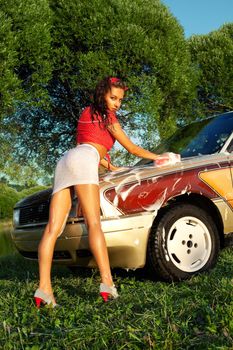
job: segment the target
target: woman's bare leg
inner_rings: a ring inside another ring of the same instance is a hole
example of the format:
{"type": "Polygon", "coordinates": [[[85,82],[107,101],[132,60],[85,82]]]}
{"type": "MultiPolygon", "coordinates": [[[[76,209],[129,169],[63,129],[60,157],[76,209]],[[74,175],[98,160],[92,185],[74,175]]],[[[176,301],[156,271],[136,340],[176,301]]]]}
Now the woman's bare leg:
{"type": "Polygon", "coordinates": [[[49,221],[46,227],[39,245],[38,251],[39,261],[39,269],[40,279],[39,288],[43,291],[48,294],[52,294],[51,275],[51,267],[54,248],[58,235],[61,234],[71,207],[71,202],[70,189],[68,188],[55,193],[52,197],[50,205],[49,221]]]}
{"type": "Polygon", "coordinates": [[[113,284],[108,255],[105,238],[101,227],[100,218],[100,207],[99,186],[92,184],[76,185],[75,188],[76,193],[81,204],[83,214],[85,218],[88,229],[89,238],[89,242],[90,248],[93,254],[100,272],[102,282],[109,286],[113,284]]]}

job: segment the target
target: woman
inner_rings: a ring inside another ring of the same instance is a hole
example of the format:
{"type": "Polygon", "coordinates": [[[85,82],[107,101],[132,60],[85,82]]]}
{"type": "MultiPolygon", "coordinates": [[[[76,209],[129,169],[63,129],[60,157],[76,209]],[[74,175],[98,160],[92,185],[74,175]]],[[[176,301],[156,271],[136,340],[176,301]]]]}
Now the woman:
{"type": "Polygon", "coordinates": [[[116,117],[116,112],[120,108],[125,92],[127,89],[121,79],[108,77],[99,82],[94,93],[94,100],[93,104],[85,109],[82,113],[78,122],[77,133],[77,146],[65,153],[58,163],[55,171],[55,175],[53,193],[50,206],[49,219],[39,246],[39,266],[40,280],[39,287],[36,291],[34,296],[37,307],[42,303],[50,304],[54,307],[57,305],[53,294],[51,282],[51,267],[54,248],[57,238],[63,231],[71,206],[71,199],[70,190],[73,186],[79,200],[88,230],[89,234],[89,245],[100,272],[101,279],[100,290],[100,294],[105,302],[110,297],[117,298],[118,294],[113,282],[110,267],[108,253],[104,235],[101,228],[100,215],[100,204],[98,180],[98,167],[99,163],[106,167],[110,166],[110,170],[116,170],[116,168],[106,162],[104,158],[113,145],[116,140],[133,155],[140,157],[154,160],[159,157],[166,160],[169,155],[159,156],[134,144],[123,131],[116,117]]]}

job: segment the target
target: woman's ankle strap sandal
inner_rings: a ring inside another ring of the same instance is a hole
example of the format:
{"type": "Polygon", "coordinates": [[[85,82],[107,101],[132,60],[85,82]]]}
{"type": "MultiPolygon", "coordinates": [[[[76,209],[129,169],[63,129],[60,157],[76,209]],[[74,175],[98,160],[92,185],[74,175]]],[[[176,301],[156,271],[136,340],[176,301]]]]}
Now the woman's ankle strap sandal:
{"type": "Polygon", "coordinates": [[[100,294],[103,299],[104,303],[105,302],[109,301],[109,298],[113,298],[114,299],[118,298],[119,294],[118,296],[117,290],[115,286],[116,285],[110,286],[105,285],[107,284],[101,283],[100,286],[100,294]]]}
{"type": "Polygon", "coordinates": [[[40,308],[41,304],[45,304],[50,305],[54,308],[58,306],[58,304],[54,303],[53,299],[51,294],[48,294],[44,292],[40,289],[37,289],[34,295],[34,298],[37,308],[40,308]]]}

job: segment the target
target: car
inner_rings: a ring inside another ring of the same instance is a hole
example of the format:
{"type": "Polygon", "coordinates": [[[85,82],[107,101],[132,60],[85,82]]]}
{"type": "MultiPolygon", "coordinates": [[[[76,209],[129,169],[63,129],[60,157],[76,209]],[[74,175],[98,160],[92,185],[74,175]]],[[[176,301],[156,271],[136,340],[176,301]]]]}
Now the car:
{"type": "MultiPolygon", "coordinates": [[[[229,112],[203,119],[179,129],[175,134],[153,151],[161,153],[167,151],[181,154],[181,161],[161,166],[154,165],[152,161],[143,159],[134,166],[118,172],[110,172],[100,176],[101,222],[107,244],[111,267],[129,269],[148,268],[154,275],[168,281],[179,281],[187,279],[193,275],[210,269],[216,264],[220,249],[232,243],[233,219],[233,112],[229,112]]],[[[18,251],[27,259],[37,259],[37,248],[48,219],[49,206],[52,189],[46,189],[23,199],[16,204],[14,210],[14,225],[12,237],[18,251]]],[[[52,260],[72,267],[97,267],[89,247],[87,228],[78,208],[78,200],[73,196],[71,210],[63,233],[57,240],[52,260]]]]}

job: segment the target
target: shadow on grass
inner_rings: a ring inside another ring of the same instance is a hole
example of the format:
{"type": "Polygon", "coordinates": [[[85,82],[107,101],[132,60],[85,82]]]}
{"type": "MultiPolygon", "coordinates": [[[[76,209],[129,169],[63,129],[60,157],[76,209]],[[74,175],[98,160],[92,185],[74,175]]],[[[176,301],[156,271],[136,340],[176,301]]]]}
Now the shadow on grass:
{"type": "MultiPolygon", "coordinates": [[[[34,275],[34,279],[38,279],[38,263],[39,262],[25,259],[18,253],[13,253],[15,254],[8,255],[0,258],[0,279],[16,279],[20,281],[27,279],[29,274],[31,279],[34,275]]],[[[54,263],[53,268],[52,274],[58,277],[63,277],[70,274],[69,270],[66,266],[56,265],[54,263]]]]}
{"type": "MultiPolygon", "coordinates": [[[[15,279],[21,281],[27,279],[30,275],[30,279],[38,280],[38,262],[36,261],[26,259],[16,252],[16,253],[2,257],[0,257],[0,279],[8,279],[10,280],[15,279]]],[[[98,269],[73,266],[69,267],[55,262],[52,266],[52,277],[55,278],[75,277],[86,278],[98,278],[99,274],[98,269]]],[[[115,268],[111,270],[114,280],[119,278],[124,279],[133,279],[142,282],[146,280],[157,281],[163,281],[154,276],[145,268],[140,268],[135,270],[131,269],[115,268]]]]}
{"type": "MultiPolygon", "coordinates": [[[[1,257],[0,258],[0,279],[22,281],[30,277],[30,280],[38,281],[38,262],[24,259],[19,253],[15,252],[13,254],[1,257]]],[[[232,253],[232,248],[227,247],[221,253],[215,268],[210,271],[202,273],[203,276],[213,276],[217,278],[224,278],[232,280],[233,276],[233,269],[232,264],[233,260],[232,253]]],[[[64,265],[54,263],[52,267],[52,278],[80,277],[78,278],[98,278],[99,274],[98,269],[75,267],[68,267],[64,265]]],[[[165,282],[159,278],[145,267],[135,270],[116,268],[112,269],[112,273],[115,280],[119,278],[123,280],[126,279],[132,279],[141,282],[147,281],[156,282],[165,282]]],[[[194,278],[200,275],[194,275],[193,278],[194,278]]],[[[177,283],[171,282],[175,284],[177,283]]]]}

